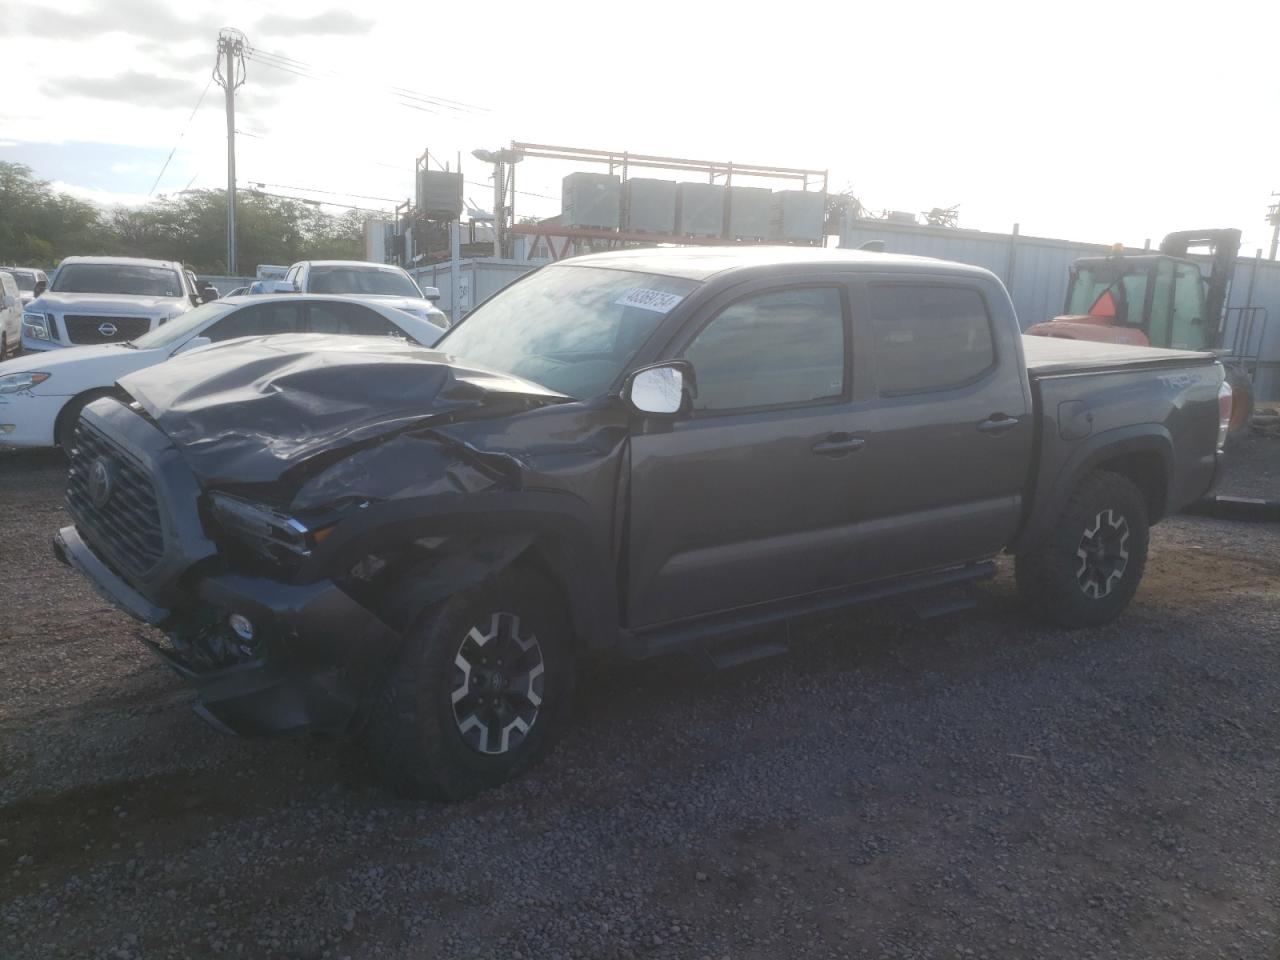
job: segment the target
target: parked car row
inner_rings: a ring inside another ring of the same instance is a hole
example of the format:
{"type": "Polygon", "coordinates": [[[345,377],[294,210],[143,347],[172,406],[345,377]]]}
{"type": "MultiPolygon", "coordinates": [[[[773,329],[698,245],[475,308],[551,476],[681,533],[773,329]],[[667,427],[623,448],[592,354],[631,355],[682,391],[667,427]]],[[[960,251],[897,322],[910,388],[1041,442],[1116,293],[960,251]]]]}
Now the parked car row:
{"type": "Polygon", "coordinates": [[[32,280],[33,298],[23,307],[21,292],[10,271],[0,271],[0,360],[8,360],[0,366],[0,443],[17,446],[69,446],[82,407],[101,396],[113,394],[118,378],[200,346],[241,337],[310,332],[343,335],[394,337],[430,347],[449,324],[446,318],[401,268],[370,263],[334,261],[302,262],[287,269],[292,279],[258,280],[241,295],[219,299],[216,291],[177,262],[110,257],[70,257],[62,261],[49,282],[40,274],[32,280]],[[252,294],[276,294],[267,302],[252,294]],[[25,357],[13,360],[20,343],[25,357]]]}
{"type": "Polygon", "coordinates": [[[237,297],[201,304],[127,341],[105,343],[51,352],[35,352],[0,365],[0,443],[18,446],[59,446],[69,451],[80,410],[101,396],[122,395],[114,385],[122,377],[196,348],[237,338],[309,332],[336,335],[392,338],[431,347],[444,331],[439,325],[374,301],[294,294],[269,298],[237,297]]]}

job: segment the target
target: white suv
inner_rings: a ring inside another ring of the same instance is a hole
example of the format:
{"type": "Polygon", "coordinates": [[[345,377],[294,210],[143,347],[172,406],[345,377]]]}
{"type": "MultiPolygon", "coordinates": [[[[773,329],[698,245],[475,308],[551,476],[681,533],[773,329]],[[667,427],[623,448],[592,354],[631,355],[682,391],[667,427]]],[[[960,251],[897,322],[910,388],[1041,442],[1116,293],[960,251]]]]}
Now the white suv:
{"type": "Polygon", "coordinates": [[[46,291],[25,307],[22,316],[22,346],[25,351],[42,351],[67,346],[129,341],[177,317],[202,302],[202,295],[193,287],[181,264],[177,262],[113,257],[68,257],[59,264],[46,291]]]}
{"type": "Polygon", "coordinates": [[[364,261],[317,261],[301,261],[290,266],[284,282],[297,292],[331,295],[348,295],[376,301],[437,325],[443,329],[449,326],[448,317],[433,304],[441,296],[434,286],[422,291],[408,273],[397,266],[364,261]]]}

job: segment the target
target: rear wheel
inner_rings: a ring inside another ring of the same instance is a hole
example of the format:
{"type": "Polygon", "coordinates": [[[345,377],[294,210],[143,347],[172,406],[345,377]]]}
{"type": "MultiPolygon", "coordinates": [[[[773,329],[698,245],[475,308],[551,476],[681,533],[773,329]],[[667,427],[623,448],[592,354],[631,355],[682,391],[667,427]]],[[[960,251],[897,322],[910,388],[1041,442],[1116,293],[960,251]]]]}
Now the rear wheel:
{"type": "Polygon", "coordinates": [[[1066,627],[1096,626],[1111,621],[1123,611],[1136,591],[1145,567],[1149,536],[1147,506],[1140,492],[1129,479],[1108,471],[1095,471],[1084,478],[1065,506],[1054,528],[1035,548],[1019,553],[1015,561],[1018,592],[1029,610],[1040,619],[1066,627]]]}
{"type": "Polygon", "coordinates": [[[414,798],[458,800],[517,776],[547,752],[567,721],[574,683],[574,645],[555,585],[529,572],[506,571],[492,581],[462,591],[428,609],[406,632],[403,649],[375,704],[366,732],[371,757],[385,781],[393,788],[414,798]]]}

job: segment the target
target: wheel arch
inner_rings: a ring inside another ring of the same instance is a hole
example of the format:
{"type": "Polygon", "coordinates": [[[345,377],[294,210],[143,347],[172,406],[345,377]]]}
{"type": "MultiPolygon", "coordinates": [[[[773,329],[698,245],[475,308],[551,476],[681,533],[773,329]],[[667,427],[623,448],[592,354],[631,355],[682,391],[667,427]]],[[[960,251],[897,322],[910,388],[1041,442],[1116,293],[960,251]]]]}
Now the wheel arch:
{"type": "Polygon", "coordinates": [[[402,628],[430,604],[507,571],[528,568],[551,580],[560,591],[578,643],[581,648],[608,648],[618,641],[619,610],[615,563],[605,537],[597,532],[584,502],[560,495],[525,491],[442,498],[444,502],[416,506],[411,502],[391,506],[373,525],[347,536],[314,558],[316,575],[333,576],[360,556],[384,552],[424,538],[442,538],[442,544],[407,570],[403,569],[376,603],[379,613],[390,625],[402,628]]]}
{"type": "Polygon", "coordinates": [[[1175,474],[1173,442],[1167,430],[1159,424],[1145,424],[1108,431],[1089,438],[1080,445],[1057,470],[1056,479],[1034,506],[1028,521],[1010,549],[1015,553],[1039,542],[1051,528],[1071,495],[1088,474],[1097,470],[1105,470],[1119,474],[1134,483],[1142,495],[1147,506],[1149,524],[1154,524],[1164,517],[1172,497],[1172,485],[1175,474]]]}

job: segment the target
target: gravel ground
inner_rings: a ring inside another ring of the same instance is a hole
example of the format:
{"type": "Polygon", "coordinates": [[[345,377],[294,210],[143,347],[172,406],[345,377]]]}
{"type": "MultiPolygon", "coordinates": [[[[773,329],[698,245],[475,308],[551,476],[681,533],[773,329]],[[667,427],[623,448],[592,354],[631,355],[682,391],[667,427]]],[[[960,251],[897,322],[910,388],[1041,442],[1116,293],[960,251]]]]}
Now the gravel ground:
{"type": "MultiPolygon", "coordinates": [[[[448,806],[410,804],[381,794],[355,746],[315,740],[237,741],[208,730],[189,710],[190,694],[133,639],[134,627],[50,557],[48,535],[61,521],[62,466],[54,454],[0,454],[0,857],[0,957],[134,958],[203,957],[773,958],[778,957],[1280,957],[1280,765],[1274,743],[1280,719],[1280,528],[1179,517],[1155,528],[1146,580],[1128,614],[1104,630],[1071,633],[1031,626],[1020,616],[1008,572],[977,589],[977,609],[922,623],[889,605],[805,624],[793,655],[710,677],[678,659],[596,671],[584,680],[575,722],[564,743],[530,776],[469,802],[448,806]]],[[[1226,484],[1280,493],[1280,440],[1251,444],[1226,484]]]]}

